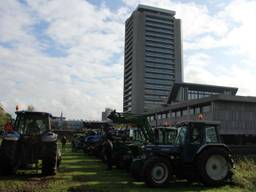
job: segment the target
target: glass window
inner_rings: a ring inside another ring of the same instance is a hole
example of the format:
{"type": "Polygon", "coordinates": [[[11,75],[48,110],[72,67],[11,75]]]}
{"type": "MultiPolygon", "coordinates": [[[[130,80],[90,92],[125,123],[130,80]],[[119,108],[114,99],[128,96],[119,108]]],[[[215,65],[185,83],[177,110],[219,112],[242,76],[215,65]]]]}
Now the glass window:
{"type": "Polygon", "coordinates": [[[201,142],[201,137],[202,139],[201,134],[201,129],[198,127],[192,127],[191,139],[191,143],[194,144],[200,144],[201,142]]]}
{"type": "Polygon", "coordinates": [[[180,127],[179,129],[178,127],[178,132],[175,143],[178,144],[185,144],[187,132],[187,127],[180,127]]]}
{"type": "Polygon", "coordinates": [[[185,108],[182,112],[182,116],[184,116],[188,115],[188,110],[186,109],[185,108]]]}
{"type": "Polygon", "coordinates": [[[189,110],[189,114],[192,115],[194,115],[194,108],[190,108],[189,110]]]}
{"type": "Polygon", "coordinates": [[[203,105],[202,110],[203,113],[210,112],[210,105],[206,105],[208,106],[204,106],[203,105]]]}
{"type": "Polygon", "coordinates": [[[34,115],[36,114],[31,114],[27,115],[23,115],[20,117],[20,121],[16,128],[21,134],[34,135],[42,134],[44,132],[49,129],[49,127],[48,116],[34,115]]]}
{"type": "Polygon", "coordinates": [[[167,118],[167,114],[165,113],[166,114],[162,114],[162,118],[165,119],[167,118]]]}
{"type": "Polygon", "coordinates": [[[200,107],[196,107],[195,110],[195,114],[199,114],[200,112],[200,107]]]}
{"type": "Polygon", "coordinates": [[[218,139],[216,131],[216,127],[212,126],[210,127],[206,127],[205,130],[205,137],[206,143],[217,143],[218,141],[218,139]]]}

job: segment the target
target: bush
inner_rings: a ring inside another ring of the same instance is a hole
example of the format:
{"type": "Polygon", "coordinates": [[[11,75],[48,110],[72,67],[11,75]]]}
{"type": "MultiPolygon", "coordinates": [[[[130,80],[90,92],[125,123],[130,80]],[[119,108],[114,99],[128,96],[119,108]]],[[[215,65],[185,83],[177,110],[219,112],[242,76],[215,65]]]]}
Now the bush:
{"type": "Polygon", "coordinates": [[[245,158],[247,159],[241,160],[236,164],[236,169],[234,170],[234,174],[233,179],[235,183],[236,184],[245,189],[249,191],[255,190],[256,186],[256,161],[255,159],[251,159],[245,158]]]}

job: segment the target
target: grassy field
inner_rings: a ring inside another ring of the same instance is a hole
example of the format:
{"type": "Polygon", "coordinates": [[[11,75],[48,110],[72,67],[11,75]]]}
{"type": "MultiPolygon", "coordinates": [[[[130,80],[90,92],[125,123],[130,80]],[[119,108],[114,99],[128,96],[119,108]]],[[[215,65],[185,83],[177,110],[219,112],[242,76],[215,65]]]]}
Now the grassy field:
{"type": "Polygon", "coordinates": [[[220,188],[206,188],[198,184],[188,184],[185,182],[181,182],[171,183],[168,188],[160,189],[155,189],[147,188],[142,182],[135,182],[130,178],[129,174],[124,171],[115,169],[111,171],[107,171],[105,165],[100,161],[92,157],[89,157],[80,152],[72,152],[68,147],[63,153],[63,160],[57,175],[53,177],[42,177],[34,172],[31,172],[24,174],[20,171],[18,175],[10,177],[0,178],[0,192],[27,192],[34,191],[38,192],[53,191],[86,192],[98,192],[102,191],[117,192],[121,191],[124,192],[165,192],[170,191],[177,192],[182,191],[186,192],[199,191],[211,192],[224,191],[236,192],[243,191],[256,191],[256,164],[250,161],[246,162],[244,161],[238,165],[234,179],[236,184],[224,186],[220,188]]]}

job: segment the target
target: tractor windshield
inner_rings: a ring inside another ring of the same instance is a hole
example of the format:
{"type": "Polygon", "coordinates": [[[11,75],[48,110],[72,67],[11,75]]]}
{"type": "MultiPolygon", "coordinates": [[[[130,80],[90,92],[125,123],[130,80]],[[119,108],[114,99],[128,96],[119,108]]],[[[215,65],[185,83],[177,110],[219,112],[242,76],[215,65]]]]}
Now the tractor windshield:
{"type": "Polygon", "coordinates": [[[159,144],[172,144],[176,141],[175,140],[177,133],[177,129],[173,127],[162,127],[158,128],[158,138],[155,139],[157,139],[159,144]]]}
{"type": "Polygon", "coordinates": [[[133,141],[144,141],[145,139],[140,129],[136,128],[132,128],[131,130],[130,128],[130,137],[131,137],[133,141]]]}
{"type": "Polygon", "coordinates": [[[188,131],[188,127],[187,126],[183,126],[178,128],[177,129],[177,135],[175,140],[175,144],[177,144],[181,145],[185,144],[186,140],[186,136],[188,131]]]}
{"type": "Polygon", "coordinates": [[[29,135],[37,135],[41,134],[46,131],[49,130],[49,122],[48,117],[47,115],[29,114],[22,114],[17,117],[17,119],[15,125],[16,130],[22,134],[29,135]]]}

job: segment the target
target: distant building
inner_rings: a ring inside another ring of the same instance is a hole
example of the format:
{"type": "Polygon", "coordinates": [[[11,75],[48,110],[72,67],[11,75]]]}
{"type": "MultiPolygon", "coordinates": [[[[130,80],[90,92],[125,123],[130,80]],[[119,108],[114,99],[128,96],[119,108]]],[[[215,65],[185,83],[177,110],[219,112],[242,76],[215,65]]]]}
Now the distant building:
{"type": "Polygon", "coordinates": [[[169,94],[175,82],[183,82],[182,57],[181,22],[180,19],[175,19],[175,11],[157,8],[143,5],[139,5],[137,8],[126,21],[125,26],[125,47],[124,70],[124,83],[123,106],[123,112],[141,113],[160,106],[162,104],[166,103],[169,94]]]}
{"type": "Polygon", "coordinates": [[[110,108],[105,108],[105,110],[106,111],[102,112],[102,121],[109,121],[109,119],[107,118],[109,114],[114,110],[110,108]]]}
{"type": "Polygon", "coordinates": [[[228,87],[212,85],[200,84],[192,83],[188,83],[182,82],[184,83],[175,83],[171,91],[167,101],[168,104],[175,102],[185,101],[190,100],[198,99],[211,96],[214,95],[220,94],[229,95],[236,95],[238,88],[232,87],[228,87]]]}
{"type": "Polygon", "coordinates": [[[52,119],[52,123],[53,129],[63,129],[64,125],[64,123],[66,119],[63,115],[63,113],[61,113],[60,117],[56,116],[53,116],[52,119]]]}
{"type": "Polygon", "coordinates": [[[84,126],[83,121],[81,120],[67,120],[65,121],[64,122],[64,129],[71,129],[78,130],[83,128],[84,126]]]}

